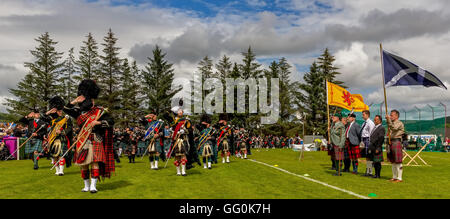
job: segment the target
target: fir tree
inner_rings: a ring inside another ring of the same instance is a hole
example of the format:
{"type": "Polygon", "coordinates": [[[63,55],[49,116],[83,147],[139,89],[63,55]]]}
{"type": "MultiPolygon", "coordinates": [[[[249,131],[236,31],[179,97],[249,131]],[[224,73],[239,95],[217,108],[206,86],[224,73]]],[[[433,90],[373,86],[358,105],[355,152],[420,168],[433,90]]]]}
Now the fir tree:
{"type": "Polygon", "coordinates": [[[97,43],[93,37],[91,33],[89,33],[86,40],[84,41],[79,53],[79,58],[76,63],[78,70],[81,73],[74,78],[79,82],[84,79],[91,79],[96,80],[99,74],[100,60],[98,52],[98,48],[97,43]]]}
{"type": "Polygon", "coordinates": [[[216,64],[216,68],[217,70],[215,74],[215,77],[220,79],[221,80],[224,85],[225,83],[225,79],[229,77],[230,77],[232,70],[233,65],[230,60],[230,58],[225,55],[224,55],[220,61],[216,64]]]}
{"type": "Polygon", "coordinates": [[[250,46],[247,51],[241,54],[244,56],[243,60],[243,64],[239,64],[239,68],[243,79],[247,80],[249,78],[258,78],[261,76],[262,70],[259,69],[261,65],[256,62],[256,56],[253,52],[251,48],[250,46]]]}
{"type": "Polygon", "coordinates": [[[64,64],[60,62],[63,53],[57,52],[55,48],[56,42],[52,40],[48,32],[35,39],[39,44],[35,49],[30,51],[34,59],[34,62],[26,62],[25,65],[29,70],[29,72],[23,80],[18,84],[17,89],[11,89],[10,91],[16,98],[15,100],[9,99],[7,104],[13,109],[9,112],[19,112],[28,111],[31,109],[36,109],[42,111],[47,110],[47,101],[56,95],[60,95],[61,87],[58,83],[58,77],[64,64]]]}
{"type": "Polygon", "coordinates": [[[108,32],[104,39],[104,43],[102,43],[104,55],[99,57],[101,61],[100,66],[101,66],[99,74],[98,83],[102,91],[100,95],[99,102],[104,107],[109,109],[113,116],[119,108],[119,97],[120,92],[119,88],[119,78],[122,73],[122,64],[123,60],[119,58],[119,52],[120,48],[116,46],[117,41],[118,39],[114,37],[114,34],[110,28],[108,32]]]}
{"type": "Polygon", "coordinates": [[[120,115],[120,119],[118,120],[118,124],[124,127],[130,127],[130,125],[138,125],[139,109],[139,105],[140,105],[138,101],[139,89],[138,81],[136,80],[138,77],[138,70],[135,60],[132,64],[132,66],[129,65],[128,59],[125,59],[122,65],[122,71],[123,73],[120,79],[121,83],[121,89],[120,93],[121,105],[120,110],[118,111],[120,115]]]}
{"type": "Polygon", "coordinates": [[[183,88],[178,88],[172,89],[172,85],[174,78],[174,73],[173,64],[168,63],[165,59],[166,55],[157,45],[153,51],[153,57],[148,57],[148,63],[145,67],[145,70],[142,71],[143,79],[143,85],[142,85],[145,97],[145,101],[149,110],[151,109],[155,110],[158,114],[162,113],[171,108],[171,100],[175,94],[179,92],[183,88]]]}
{"type": "Polygon", "coordinates": [[[78,82],[77,84],[75,80],[76,74],[76,61],[74,55],[74,48],[69,49],[68,57],[64,63],[64,69],[61,76],[60,80],[61,86],[63,89],[62,94],[63,94],[62,98],[68,100],[66,101],[70,101],[72,100],[76,97],[77,93],[77,88],[78,82]]]}

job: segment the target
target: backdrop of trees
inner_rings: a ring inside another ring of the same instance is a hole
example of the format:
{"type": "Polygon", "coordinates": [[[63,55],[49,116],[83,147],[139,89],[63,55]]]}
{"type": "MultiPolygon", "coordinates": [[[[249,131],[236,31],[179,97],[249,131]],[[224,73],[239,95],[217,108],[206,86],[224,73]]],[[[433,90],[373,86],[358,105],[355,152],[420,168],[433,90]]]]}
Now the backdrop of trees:
{"type": "MultiPolygon", "coordinates": [[[[94,79],[101,88],[102,92],[97,103],[110,109],[119,127],[134,126],[138,124],[138,119],[151,109],[161,113],[170,110],[172,99],[182,88],[173,86],[174,74],[173,64],[166,60],[166,55],[160,47],[156,46],[143,69],[139,68],[136,61],[120,58],[121,48],[117,47],[118,39],[110,28],[100,45],[91,33],[87,35],[77,55],[72,47],[63,60],[63,53],[56,50],[57,43],[47,32],[35,39],[37,46],[29,52],[34,56],[32,62],[23,63],[29,71],[14,89],[9,89],[14,98],[7,99],[8,113],[0,115],[4,119],[17,118],[26,114],[35,109],[42,111],[48,110],[47,101],[54,96],[59,95],[67,101],[74,99],[77,94],[77,86],[82,79],[94,79]]],[[[261,134],[271,134],[287,136],[302,135],[303,131],[299,121],[295,116],[296,112],[305,113],[305,134],[312,134],[313,130],[325,135],[327,125],[326,94],[325,80],[344,86],[342,82],[336,80],[336,76],[340,74],[334,64],[335,59],[326,48],[323,53],[310,67],[309,72],[305,73],[302,81],[291,81],[292,67],[284,57],[273,61],[266,70],[257,62],[256,57],[250,46],[242,55],[242,63],[231,62],[231,58],[225,55],[215,62],[206,55],[198,64],[198,69],[196,73],[200,73],[203,82],[207,78],[217,78],[224,82],[226,78],[269,78],[279,78],[280,102],[280,119],[276,124],[259,126],[261,114],[228,114],[232,124],[239,127],[245,127],[261,134]]],[[[218,115],[213,115],[213,121],[218,119],[218,115]]],[[[198,116],[193,115],[192,119],[197,120],[198,116]]],[[[205,96],[209,93],[205,91],[201,95],[205,96]]],[[[246,105],[248,110],[248,97],[246,105]]]]}

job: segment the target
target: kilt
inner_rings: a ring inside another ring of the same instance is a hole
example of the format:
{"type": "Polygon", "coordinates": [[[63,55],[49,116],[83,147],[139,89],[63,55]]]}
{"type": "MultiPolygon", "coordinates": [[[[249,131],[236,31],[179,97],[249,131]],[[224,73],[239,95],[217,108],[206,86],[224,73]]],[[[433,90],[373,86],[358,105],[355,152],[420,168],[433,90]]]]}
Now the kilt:
{"type": "Polygon", "coordinates": [[[383,162],[384,160],[383,156],[383,152],[382,151],[377,154],[374,153],[373,156],[372,161],[375,162],[383,162]]]}
{"type": "Polygon", "coordinates": [[[163,140],[164,146],[163,150],[165,151],[169,151],[171,144],[171,139],[165,139],[163,140]]]}
{"type": "Polygon", "coordinates": [[[336,161],[340,161],[344,160],[344,151],[342,150],[338,150],[341,148],[337,147],[339,146],[333,145],[334,153],[334,157],[336,161]]]}
{"type": "Polygon", "coordinates": [[[25,148],[25,153],[28,154],[35,152],[33,151],[38,151],[38,152],[42,151],[43,147],[42,144],[42,140],[33,138],[26,143],[25,148]]]}
{"type": "Polygon", "coordinates": [[[144,149],[148,146],[149,142],[145,141],[145,142],[143,141],[139,141],[137,147],[140,148],[144,148],[144,149]]]}
{"type": "Polygon", "coordinates": [[[348,152],[349,159],[353,160],[357,160],[360,156],[360,152],[359,145],[355,146],[351,145],[351,144],[348,139],[347,139],[345,143],[345,147],[347,148],[348,152]]]}
{"type": "MultiPolygon", "coordinates": [[[[99,142],[92,140],[90,140],[85,143],[85,144],[89,144],[90,142],[91,146],[89,148],[89,153],[92,153],[92,155],[90,154],[86,160],[81,164],[83,165],[88,165],[92,163],[105,163],[106,161],[106,156],[103,144],[103,142],[99,142]],[[92,160],[88,160],[91,158],[92,158],[92,160]]],[[[81,165],[80,163],[76,162],[76,164],[81,165]]],[[[75,158],[79,155],[75,154],[75,158]]]]}
{"type": "Polygon", "coordinates": [[[152,145],[149,145],[149,149],[148,152],[151,153],[162,153],[162,146],[160,144],[159,139],[154,141],[152,145]]]}
{"type": "Polygon", "coordinates": [[[55,140],[50,148],[49,152],[52,157],[57,157],[61,156],[66,152],[68,148],[67,146],[67,142],[63,140],[61,140],[61,149],[59,152],[58,150],[55,146],[55,141],[57,140],[55,140]]]}
{"type": "Polygon", "coordinates": [[[388,155],[388,158],[391,163],[394,163],[399,164],[403,162],[403,156],[402,145],[401,141],[394,139],[391,142],[389,149],[389,151],[387,151],[388,155]]]}
{"type": "Polygon", "coordinates": [[[206,141],[208,142],[205,142],[203,146],[200,149],[198,153],[199,156],[206,157],[212,156],[214,152],[213,153],[212,142],[210,141],[206,141]]]}

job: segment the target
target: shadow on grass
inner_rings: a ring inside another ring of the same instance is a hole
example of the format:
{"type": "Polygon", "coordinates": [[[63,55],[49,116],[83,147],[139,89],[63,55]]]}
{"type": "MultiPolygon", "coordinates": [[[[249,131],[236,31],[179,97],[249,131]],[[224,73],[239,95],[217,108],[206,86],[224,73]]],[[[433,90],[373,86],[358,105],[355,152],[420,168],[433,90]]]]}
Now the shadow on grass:
{"type": "Polygon", "coordinates": [[[105,182],[98,185],[100,186],[101,184],[101,190],[107,191],[110,190],[115,190],[120,188],[124,188],[128,186],[132,185],[129,181],[121,180],[120,181],[116,181],[111,183],[105,182]]]}

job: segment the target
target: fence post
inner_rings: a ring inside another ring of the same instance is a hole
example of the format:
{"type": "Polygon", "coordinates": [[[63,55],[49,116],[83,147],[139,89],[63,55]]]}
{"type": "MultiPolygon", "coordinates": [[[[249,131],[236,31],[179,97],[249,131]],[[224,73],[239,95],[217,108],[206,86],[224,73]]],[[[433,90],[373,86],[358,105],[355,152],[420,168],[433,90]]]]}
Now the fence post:
{"type": "Polygon", "coordinates": [[[447,106],[441,102],[440,101],[440,105],[442,105],[444,107],[445,111],[445,116],[444,131],[444,136],[445,134],[444,139],[445,139],[447,135],[446,125],[447,121],[447,106]]]}
{"type": "Polygon", "coordinates": [[[421,138],[421,113],[420,109],[416,106],[414,106],[417,111],[418,111],[419,117],[419,123],[418,121],[419,127],[419,138],[421,138]]]}

